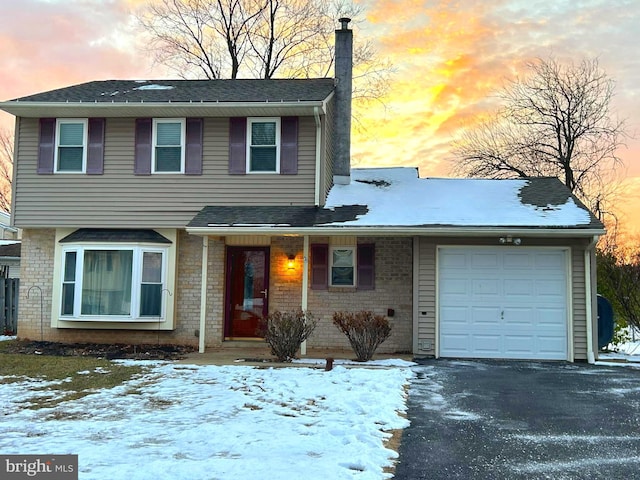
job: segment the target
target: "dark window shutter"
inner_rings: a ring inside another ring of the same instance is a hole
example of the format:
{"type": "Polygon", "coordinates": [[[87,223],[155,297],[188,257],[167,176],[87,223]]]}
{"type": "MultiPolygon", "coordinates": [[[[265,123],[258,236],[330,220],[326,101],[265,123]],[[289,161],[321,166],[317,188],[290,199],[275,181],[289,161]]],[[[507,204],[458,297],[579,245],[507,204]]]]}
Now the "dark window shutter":
{"type": "Polygon", "coordinates": [[[360,290],[371,290],[375,289],[375,244],[358,244],[357,249],[357,288],[360,290]]]}
{"type": "Polygon", "coordinates": [[[328,256],[329,250],[327,244],[311,244],[311,289],[327,289],[328,285],[328,276],[329,260],[328,256]]]}
{"type": "Polygon", "coordinates": [[[88,122],[88,143],[87,160],[86,173],[99,175],[103,174],[104,156],[105,118],[91,118],[88,122]]]}
{"type": "Polygon", "coordinates": [[[283,117],[281,120],[281,135],[280,158],[280,173],[295,175],[298,171],[298,117],[283,117]]]}
{"type": "Polygon", "coordinates": [[[136,118],[135,145],[134,174],[139,175],[151,175],[152,140],[152,118],[136,118]]]}
{"type": "Polygon", "coordinates": [[[229,144],[229,174],[246,174],[246,134],[247,122],[246,117],[230,117],[229,144]]]}
{"type": "Polygon", "coordinates": [[[56,127],[56,120],[53,118],[41,118],[40,123],[39,144],[38,159],[37,174],[53,174],[54,168],[55,135],[56,127]]]}
{"type": "Polygon", "coordinates": [[[202,175],[203,165],[203,119],[199,118],[186,118],[186,140],[185,163],[185,173],[189,175],[202,175]]]}

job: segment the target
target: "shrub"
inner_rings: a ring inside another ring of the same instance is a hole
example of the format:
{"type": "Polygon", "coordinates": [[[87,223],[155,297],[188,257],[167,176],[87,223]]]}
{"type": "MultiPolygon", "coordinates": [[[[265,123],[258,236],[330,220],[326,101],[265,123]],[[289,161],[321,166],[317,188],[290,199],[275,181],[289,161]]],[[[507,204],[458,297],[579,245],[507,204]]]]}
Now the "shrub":
{"type": "Polygon", "coordinates": [[[295,356],[303,341],[309,338],[316,326],[316,322],[311,313],[299,310],[294,312],[286,312],[274,311],[261,321],[261,333],[271,348],[271,352],[280,362],[290,362],[295,356]]]}
{"type": "Polygon", "coordinates": [[[391,334],[391,327],[387,318],[380,315],[375,315],[370,311],[361,311],[356,313],[340,312],[333,313],[333,322],[347,337],[356,355],[357,361],[365,362],[371,359],[379,345],[385,341],[391,334]]]}

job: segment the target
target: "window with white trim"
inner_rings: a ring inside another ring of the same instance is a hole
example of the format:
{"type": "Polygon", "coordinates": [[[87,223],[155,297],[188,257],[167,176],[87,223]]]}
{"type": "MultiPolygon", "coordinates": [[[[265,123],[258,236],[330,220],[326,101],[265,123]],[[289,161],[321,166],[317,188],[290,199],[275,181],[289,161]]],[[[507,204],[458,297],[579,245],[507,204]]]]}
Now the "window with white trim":
{"type": "Polygon", "coordinates": [[[153,136],[152,173],[184,173],[185,157],[185,119],[163,119],[153,119],[153,136]]]}
{"type": "Polygon", "coordinates": [[[347,247],[343,246],[338,246],[330,248],[330,286],[356,286],[356,270],[355,266],[356,252],[356,246],[351,246],[347,247]]]}
{"type": "Polygon", "coordinates": [[[247,172],[252,173],[279,173],[280,169],[280,118],[247,118],[247,172]]]}
{"type": "Polygon", "coordinates": [[[158,321],[164,314],[163,292],[165,288],[166,276],[167,248],[159,247],[133,246],[119,245],[68,245],[63,248],[62,282],[60,315],[66,319],[124,321],[158,321]]]}
{"type": "Polygon", "coordinates": [[[56,124],[56,129],[55,168],[55,172],[68,173],[84,173],[86,169],[88,129],[88,119],[57,119],[56,124]]]}

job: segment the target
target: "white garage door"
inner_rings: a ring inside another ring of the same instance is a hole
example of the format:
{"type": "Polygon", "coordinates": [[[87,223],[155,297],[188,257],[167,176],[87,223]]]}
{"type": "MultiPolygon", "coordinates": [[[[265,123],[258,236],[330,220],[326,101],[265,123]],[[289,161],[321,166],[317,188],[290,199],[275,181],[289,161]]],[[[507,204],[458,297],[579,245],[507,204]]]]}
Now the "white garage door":
{"type": "Polygon", "coordinates": [[[441,247],[438,254],[439,346],[440,357],[536,359],[554,359],[563,360],[567,358],[567,275],[566,252],[560,249],[539,249],[513,246],[498,248],[461,248],[441,247]]]}

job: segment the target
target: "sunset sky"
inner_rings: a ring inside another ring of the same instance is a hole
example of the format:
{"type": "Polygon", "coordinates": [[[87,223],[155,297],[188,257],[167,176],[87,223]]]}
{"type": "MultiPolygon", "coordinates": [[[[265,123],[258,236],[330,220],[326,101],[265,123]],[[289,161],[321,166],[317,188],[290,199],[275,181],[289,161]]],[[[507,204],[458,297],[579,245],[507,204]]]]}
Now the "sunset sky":
{"type": "MultiPolygon", "coordinates": [[[[618,209],[627,227],[640,230],[640,172],[640,2],[636,0],[481,0],[438,1],[416,0],[360,0],[367,14],[367,23],[354,26],[355,42],[367,38],[375,42],[380,56],[390,60],[396,69],[384,108],[376,107],[362,115],[363,130],[353,135],[353,165],[362,167],[401,165],[420,167],[420,176],[448,176],[451,158],[450,142],[462,125],[472,124],[478,116],[494,107],[491,94],[508,80],[524,73],[523,64],[537,57],[553,57],[562,62],[598,57],[601,66],[616,83],[613,111],[628,122],[629,133],[637,137],[628,139],[626,148],[619,152],[627,167],[623,180],[624,190],[618,209]]],[[[0,0],[0,101],[92,80],[174,78],[163,66],[154,65],[141,47],[145,43],[132,14],[145,0],[0,0]]],[[[0,128],[13,127],[13,117],[0,112],[0,128]]]]}

